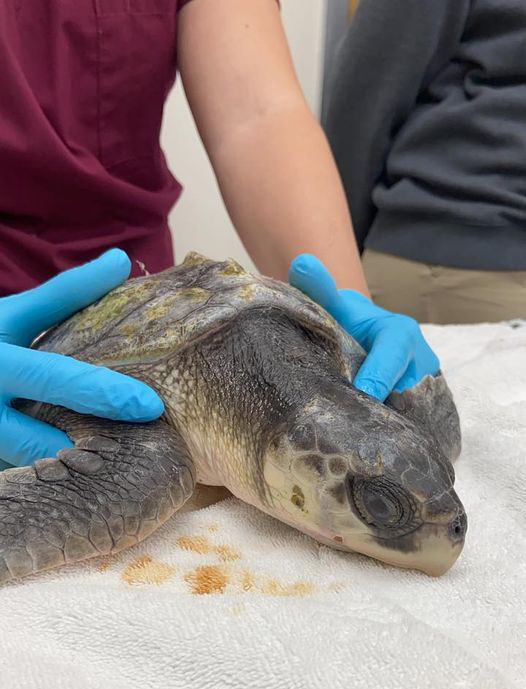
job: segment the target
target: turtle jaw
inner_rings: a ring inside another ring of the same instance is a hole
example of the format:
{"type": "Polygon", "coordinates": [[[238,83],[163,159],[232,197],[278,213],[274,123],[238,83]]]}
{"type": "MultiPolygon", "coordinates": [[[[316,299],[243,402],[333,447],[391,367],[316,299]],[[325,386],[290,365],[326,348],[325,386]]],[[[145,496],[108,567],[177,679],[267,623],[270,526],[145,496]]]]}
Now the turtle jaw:
{"type": "Polygon", "coordinates": [[[340,546],[333,538],[330,546],[345,550],[352,550],[374,558],[387,564],[409,569],[419,570],[430,576],[438,577],[446,573],[455,563],[463,549],[467,524],[467,520],[464,512],[460,512],[449,524],[425,522],[410,533],[395,538],[381,537],[370,532],[355,534],[349,539],[342,538],[340,546]]]}
{"type": "MultiPolygon", "coordinates": [[[[300,524],[287,516],[280,515],[280,520],[301,531],[317,541],[337,550],[362,554],[391,566],[420,571],[429,576],[440,577],[450,570],[462,552],[464,542],[464,538],[457,539],[451,538],[448,529],[440,528],[435,524],[424,523],[408,536],[412,536],[413,544],[412,549],[402,549],[399,538],[395,548],[392,539],[383,539],[368,533],[353,533],[351,537],[340,536],[330,528],[324,531],[300,524]]],[[[275,516],[272,511],[266,509],[265,511],[275,516]]]]}

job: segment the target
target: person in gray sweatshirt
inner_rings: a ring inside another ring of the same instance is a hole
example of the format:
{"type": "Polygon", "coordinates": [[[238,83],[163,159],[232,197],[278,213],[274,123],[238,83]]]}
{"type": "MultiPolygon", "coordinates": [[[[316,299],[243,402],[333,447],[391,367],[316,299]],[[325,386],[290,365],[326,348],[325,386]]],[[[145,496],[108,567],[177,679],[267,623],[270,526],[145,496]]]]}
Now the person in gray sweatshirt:
{"type": "Polygon", "coordinates": [[[526,0],[361,0],[339,49],[329,87],[324,124],[344,183],[369,286],[376,303],[388,309],[405,313],[419,320],[442,323],[461,323],[526,318],[526,0]]]}

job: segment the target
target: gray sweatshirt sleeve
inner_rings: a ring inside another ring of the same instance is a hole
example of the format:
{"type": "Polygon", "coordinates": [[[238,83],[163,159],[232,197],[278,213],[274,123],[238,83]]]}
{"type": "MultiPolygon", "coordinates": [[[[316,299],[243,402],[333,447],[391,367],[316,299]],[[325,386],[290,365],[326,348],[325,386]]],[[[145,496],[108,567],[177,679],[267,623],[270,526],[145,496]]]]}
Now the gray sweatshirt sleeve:
{"type": "Polygon", "coordinates": [[[360,0],[356,13],[339,48],[328,90],[329,95],[324,125],[344,183],[358,243],[361,249],[375,215],[372,193],[376,184],[382,177],[388,152],[393,138],[409,116],[416,102],[426,97],[426,87],[451,60],[461,39],[473,0],[360,0]]]}

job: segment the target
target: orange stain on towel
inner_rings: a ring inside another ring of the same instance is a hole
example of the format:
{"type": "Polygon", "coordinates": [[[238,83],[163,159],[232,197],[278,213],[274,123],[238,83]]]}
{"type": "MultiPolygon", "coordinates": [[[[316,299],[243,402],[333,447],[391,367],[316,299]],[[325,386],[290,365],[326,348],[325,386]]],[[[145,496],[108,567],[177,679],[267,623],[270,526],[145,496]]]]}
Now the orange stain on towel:
{"type": "Polygon", "coordinates": [[[284,584],[274,578],[264,577],[258,577],[248,570],[242,570],[238,584],[238,588],[243,592],[247,592],[252,591],[274,596],[296,596],[300,597],[314,593],[316,587],[313,583],[306,581],[299,580],[288,584],[284,584]]]}
{"type": "Polygon", "coordinates": [[[218,593],[224,593],[229,580],[227,573],[220,565],[203,565],[197,567],[185,576],[185,581],[189,584],[191,592],[198,595],[218,593]]]}
{"type": "Polygon", "coordinates": [[[180,536],[176,542],[178,547],[184,550],[190,551],[201,554],[208,554],[210,551],[210,546],[209,542],[207,538],[198,536],[196,537],[184,536],[180,536]]]}
{"type": "Polygon", "coordinates": [[[227,545],[219,545],[214,547],[214,551],[222,561],[232,561],[236,560],[241,559],[241,555],[238,551],[231,547],[227,545]]]}
{"type": "Polygon", "coordinates": [[[206,536],[182,536],[177,539],[176,543],[181,549],[194,552],[200,554],[208,554],[213,553],[217,555],[221,561],[232,561],[241,559],[241,553],[235,549],[228,545],[215,545],[210,542],[206,536]]]}
{"type": "Polygon", "coordinates": [[[166,563],[154,559],[148,555],[142,555],[138,557],[123,570],[121,577],[124,582],[131,586],[136,585],[160,585],[175,575],[176,571],[175,567],[166,563]]]}
{"type": "Polygon", "coordinates": [[[284,596],[301,597],[309,595],[315,592],[316,588],[314,584],[308,581],[299,580],[295,582],[284,584],[274,578],[258,577],[246,569],[239,572],[230,572],[226,566],[216,565],[203,565],[195,568],[184,577],[192,593],[197,595],[219,593],[223,594],[229,585],[240,593],[254,592],[274,596],[284,596]]]}
{"type": "Polygon", "coordinates": [[[310,582],[301,580],[290,584],[284,584],[274,579],[269,579],[262,582],[260,589],[262,592],[268,595],[279,596],[294,596],[301,597],[312,594],[316,587],[310,582]]]}
{"type": "Polygon", "coordinates": [[[102,573],[108,569],[112,563],[116,561],[117,559],[115,555],[105,555],[107,556],[102,556],[95,561],[96,567],[96,571],[102,573]]]}
{"type": "Polygon", "coordinates": [[[251,572],[247,570],[243,570],[241,576],[240,587],[243,592],[247,592],[253,590],[255,586],[254,576],[251,572]]]}

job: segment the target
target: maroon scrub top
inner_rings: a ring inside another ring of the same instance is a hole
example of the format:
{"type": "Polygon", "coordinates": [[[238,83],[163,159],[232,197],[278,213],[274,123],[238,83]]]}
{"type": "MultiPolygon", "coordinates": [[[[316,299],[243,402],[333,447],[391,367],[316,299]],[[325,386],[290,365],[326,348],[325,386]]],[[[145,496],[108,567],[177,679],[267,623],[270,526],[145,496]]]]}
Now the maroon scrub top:
{"type": "Polygon", "coordinates": [[[159,142],[163,106],[176,75],[176,27],[178,10],[187,0],[0,0],[0,296],[28,289],[62,270],[93,258],[108,248],[118,246],[130,254],[136,275],[140,273],[139,260],[151,273],[164,269],[173,264],[173,252],[167,217],[182,188],[169,172],[159,142]]]}

